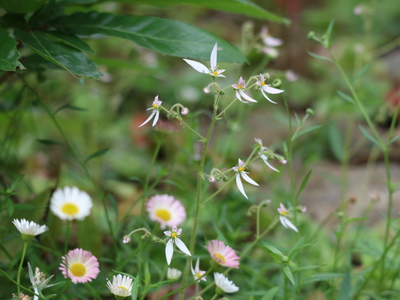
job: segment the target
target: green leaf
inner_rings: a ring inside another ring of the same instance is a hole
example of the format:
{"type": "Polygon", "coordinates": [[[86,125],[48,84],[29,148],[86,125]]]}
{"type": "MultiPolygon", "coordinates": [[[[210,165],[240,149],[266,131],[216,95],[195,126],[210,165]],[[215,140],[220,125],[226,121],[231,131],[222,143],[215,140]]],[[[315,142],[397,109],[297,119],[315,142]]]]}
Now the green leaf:
{"type": "Polygon", "coordinates": [[[167,0],[169,1],[161,0],[116,0],[120,2],[125,2],[135,4],[139,4],[159,6],[163,7],[168,6],[185,5],[210,9],[229,12],[244,15],[255,18],[288,24],[291,22],[288,19],[278,16],[267,11],[258,5],[250,1],[246,0],[215,0],[211,1],[207,0],[167,0]]]}
{"type": "Polygon", "coordinates": [[[307,183],[312,172],[312,170],[310,170],[306,175],[301,183],[296,195],[296,199],[298,198],[302,191],[305,187],[307,183]]]}
{"type": "Polygon", "coordinates": [[[17,49],[17,41],[11,37],[8,31],[0,27],[0,70],[9,71],[15,71],[18,66],[22,70],[26,68],[18,61],[20,54],[17,49]]]}
{"type": "Polygon", "coordinates": [[[295,285],[295,282],[294,277],[288,265],[283,265],[282,268],[283,271],[292,284],[295,285]]]}
{"type": "Polygon", "coordinates": [[[279,286],[276,286],[272,288],[267,292],[265,294],[262,298],[261,300],[273,300],[276,294],[279,292],[280,288],[279,286]]]}
{"type": "Polygon", "coordinates": [[[294,136],[292,137],[292,141],[293,141],[300,136],[318,129],[322,126],[320,125],[314,125],[316,126],[312,126],[306,129],[305,129],[294,136]]]}
{"type": "Polygon", "coordinates": [[[131,299],[132,300],[136,300],[138,295],[138,292],[140,284],[140,275],[138,274],[135,279],[132,286],[131,299]]]}
{"type": "Polygon", "coordinates": [[[144,268],[144,282],[145,286],[148,286],[150,284],[151,278],[151,273],[150,275],[148,260],[146,260],[144,268]]]}
{"type": "Polygon", "coordinates": [[[366,65],[358,72],[353,76],[353,82],[354,82],[364,75],[370,68],[371,66],[371,64],[368,64],[366,65]]]}
{"type": "Polygon", "coordinates": [[[341,273],[320,273],[316,275],[312,275],[306,278],[302,283],[302,284],[306,284],[321,281],[327,281],[343,277],[343,274],[341,273]]]}
{"type": "Polygon", "coordinates": [[[85,164],[92,159],[95,158],[99,157],[103,155],[108,152],[110,148],[105,148],[103,149],[102,149],[92,154],[85,160],[85,164]]]}
{"type": "Polygon", "coordinates": [[[322,38],[323,40],[323,45],[327,48],[329,49],[330,48],[332,44],[332,40],[331,36],[333,28],[334,22],[334,20],[331,20],[329,24],[325,33],[322,38]]]}
{"type": "Polygon", "coordinates": [[[71,73],[75,78],[91,78],[98,79],[102,74],[97,69],[96,64],[88,59],[85,53],[81,51],[59,42],[56,42],[48,38],[45,33],[38,31],[31,31],[27,32],[19,29],[15,29],[15,35],[25,44],[30,47],[33,51],[47,60],[61,67],[71,73]]]}
{"type": "Polygon", "coordinates": [[[377,140],[373,137],[365,130],[363,126],[359,125],[359,128],[362,134],[369,140],[375,144],[379,147],[380,147],[380,145],[377,140]]]}
{"type": "Polygon", "coordinates": [[[327,61],[333,63],[333,62],[330,58],[323,56],[318,55],[311,52],[307,51],[308,54],[313,57],[321,60],[327,61]]]}
{"type": "Polygon", "coordinates": [[[351,299],[351,275],[349,270],[347,270],[344,277],[340,288],[339,295],[338,299],[345,300],[351,299]]]}
{"type": "Polygon", "coordinates": [[[57,109],[54,113],[55,114],[62,110],[67,109],[79,111],[87,111],[87,109],[72,105],[73,104],[66,104],[57,109]]]}
{"type": "Polygon", "coordinates": [[[6,204],[8,212],[10,217],[13,215],[14,211],[14,204],[10,198],[7,198],[6,200],[6,204]]]}
{"type": "Polygon", "coordinates": [[[47,139],[38,139],[37,141],[43,144],[48,145],[59,145],[63,146],[63,144],[59,142],[47,139]]]}
{"type": "Polygon", "coordinates": [[[10,192],[12,192],[16,190],[17,186],[22,179],[23,179],[25,175],[20,175],[12,184],[10,188],[10,192]]]}
{"type": "Polygon", "coordinates": [[[36,206],[31,204],[25,203],[18,203],[14,205],[14,209],[21,210],[34,210],[41,209],[36,206]]]}
{"type": "Polygon", "coordinates": [[[346,94],[340,91],[337,91],[338,95],[343,99],[346,101],[351,102],[349,103],[355,104],[355,103],[353,99],[353,98],[346,94]]]}
{"type": "Polygon", "coordinates": [[[399,138],[400,140],[400,135],[397,136],[391,139],[389,143],[391,144],[398,140],[399,138]]]}
{"type": "Polygon", "coordinates": [[[207,32],[193,26],[178,21],[144,16],[116,16],[105,13],[89,12],[91,13],[79,13],[55,19],[52,25],[56,27],[60,30],[69,34],[84,36],[100,35],[117,37],[129,40],[145,48],[167,55],[200,59],[209,60],[212,49],[217,42],[219,44],[218,61],[233,62],[246,62],[247,58],[237,49],[225,41],[207,32]]]}
{"type": "Polygon", "coordinates": [[[85,42],[81,39],[73,35],[65,35],[58,32],[47,32],[47,35],[56,41],[61,42],[67,45],[87,53],[94,53],[94,52],[86,42],[85,42]]]}
{"type": "Polygon", "coordinates": [[[343,142],[343,138],[337,124],[334,122],[329,122],[328,125],[327,131],[328,139],[331,151],[336,160],[340,162],[343,160],[344,147],[343,142]]]}

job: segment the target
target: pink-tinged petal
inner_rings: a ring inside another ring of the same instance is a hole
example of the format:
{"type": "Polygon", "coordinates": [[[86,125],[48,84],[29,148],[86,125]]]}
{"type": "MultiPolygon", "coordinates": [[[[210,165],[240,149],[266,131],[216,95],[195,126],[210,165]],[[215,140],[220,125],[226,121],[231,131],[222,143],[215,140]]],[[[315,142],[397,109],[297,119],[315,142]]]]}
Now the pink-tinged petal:
{"type": "Polygon", "coordinates": [[[284,92],[284,90],[279,89],[266,85],[265,84],[262,88],[264,91],[270,94],[279,94],[284,92]]]}
{"type": "Polygon", "coordinates": [[[214,72],[217,67],[217,43],[216,43],[211,53],[210,59],[210,63],[211,69],[214,72]]]}
{"type": "Polygon", "coordinates": [[[179,238],[175,238],[175,242],[178,248],[187,255],[190,256],[191,256],[191,254],[189,250],[186,246],[179,238]]]}
{"type": "Polygon", "coordinates": [[[279,170],[274,167],[270,164],[268,163],[268,159],[265,155],[261,155],[260,157],[269,168],[277,172],[281,172],[279,170]]]}
{"type": "Polygon", "coordinates": [[[238,161],[238,166],[241,167],[245,167],[246,165],[244,161],[239,158],[238,161]]]}
{"type": "Polygon", "coordinates": [[[257,102],[256,100],[247,95],[244,91],[240,90],[239,91],[240,95],[248,101],[251,102],[257,102]]]}
{"type": "Polygon", "coordinates": [[[246,198],[247,200],[248,198],[244,190],[243,185],[240,178],[240,173],[237,173],[236,176],[236,183],[239,190],[246,198]]]}
{"type": "Polygon", "coordinates": [[[165,235],[170,237],[172,233],[171,231],[164,231],[164,233],[165,235]]]}
{"type": "Polygon", "coordinates": [[[263,38],[263,41],[266,46],[273,47],[281,46],[282,44],[282,40],[278,38],[275,38],[271,36],[268,36],[263,38]]]}
{"type": "Polygon", "coordinates": [[[170,265],[172,259],[173,253],[173,240],[171,237],[170,241],[169,239],[166,245],[165,252],[166,256],[167,264],[170,265]]]}
{"type": "Polygon", "coordinates": [[[143,122],[139,127],[139,128],[148,123],[153,117],[157,112],[158,111],[154,110],[153,111],[146,121],[143,122]]]}
{"type": "Polygon", "coordinates": [[[155,112],[155,116],[152,124],[153,128],[155,126],[159,118],[160,113],[159,112],[157,109],[155,112]]]}
{"type": "Polygon", "coordinates": [[[247,173],[243,171],[241,172],[240,173],[240,174],[244,180],[253,185],[258,186],[259,186],[258,183],[257,183],[246,174],[247,173]]]}
{"type": "Polygon", "coordinates": [[[264,97],[269,101],[274,104],[278,104],[277,103],[271,100],[265,93],[263,89],[261,89],[261,92],[264,97]]]}
{"type": "Polygon", "coordinates": [[[186,62],[193,68],[197,71],[201,73],[209,74],[209,69],[204,65],[203,64],[196,61],[191,60],[187,59],[184,59],[185,63],[186,62]]]}

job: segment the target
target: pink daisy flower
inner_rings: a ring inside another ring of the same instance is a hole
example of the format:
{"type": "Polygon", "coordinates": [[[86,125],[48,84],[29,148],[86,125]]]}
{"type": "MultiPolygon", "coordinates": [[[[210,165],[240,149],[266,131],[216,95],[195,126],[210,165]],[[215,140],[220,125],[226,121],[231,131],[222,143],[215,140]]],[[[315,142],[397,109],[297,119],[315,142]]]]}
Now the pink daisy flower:
{"type": "Polygon", "coordinates": [[[226,267],[237,268],[239,268],[239,258],[235,252],[232,248],[224,244],[224,242],[217,240],[210,240],[206,246],[207,249],[212,258],[219,264],[226,267]]]}
{"type": "Polygon", "coordinates": [[[63,275],[65,278],[69,277],[73,283],[85,283],[92,280],[96,278],[100,271],[99,268],[99,264],[97,259],[90,251],[86,251],[82,249],[78,248],[68,252],[68,254],[62,257],[62,262],[60,265],[59,270],[61,270],[63,275]]]}
{"type": "Polygon", "coordinates": [[[186,212],[184,207],[180,201],[171,196],[165,194],[163,195],[156,195],[152,197],[148,200],[146,209],[149,214],[150,219],[157,222],[161,224],[161,229],[165,229],[167,227],[179,226],[186,218],[186,212]]]}

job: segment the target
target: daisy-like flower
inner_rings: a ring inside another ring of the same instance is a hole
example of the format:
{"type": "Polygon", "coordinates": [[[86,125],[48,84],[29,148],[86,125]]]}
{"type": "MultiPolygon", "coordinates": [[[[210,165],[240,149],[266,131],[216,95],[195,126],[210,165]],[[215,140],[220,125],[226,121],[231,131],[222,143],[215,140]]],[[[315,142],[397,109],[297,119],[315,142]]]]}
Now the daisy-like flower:
{"type": "Polygon", "coordinates": [[[245,93],[245,82],[242,77],[240,77],[237,83],[233,84],[232,86],[236,91],[235,90],[236,97],[238,100],[244,103],[253,102],[258,102],[252,98],[245,93]],[[243,98],[245,99],[242,99],[243,98]]]}
{"type": "Polygon", "coordinates": [[[268,148],[264,146],[263,147],[262,140],[258,138],[255,138],[255,141],[259,144],[260,148],[259,154],[261,159],[262,159],[267,166],[274,171],[279,172],[281,172],[280,171],[272,166],[268,161],[268,157],[264,154],[262,153],[266,150],[268,150],[268,148]]]}
{"type": "Polygon", "coordinates": [[[263,74],[260,74],[260,81],[259,79],[256,83],[260,88],[260,90],[262,94],[266,99],[272,103],[276,104],[276,102],[272,101],[267,95],[266,93],[273,94],[279,94],[284,92],[284,90],[279,89],[275,88],[270,85],[266,84],[266,79],[263,74]]]}
{"type": "Polygon", "coordinates": [[[38,300],[39,298],[38,296],[43,289],[53,286],[55,284],[49,285],[49,281],[51,280],[54,275],[52,275],[46,279],[46,275],[42,272],[40,270],[37,266],[34,275],[30,264],[28,261],[28,268],[30,280],[35,294],[33,298],[33,300],[38,300]]]}
{"type": "Polygon", "coordinates": [[[276,58],[279,54],[277,49],[275,48],[282,45],[282,40],[271,36],[269,33],[268,27],[264,26],[262,30],[260,35],[264,45],[263,52],[273,58],[276,58]]]}
{"type": "Polygon", "coordinates": [[[242,178],[249,183],[253,185],[258,186],[258,184],[252,179],[247,175],[249,173],[244,171],[245,169],[246,164],[240,159],[238,159],[238,166],[236,166],[232,168],[236,173],[236,183],[239,190],[244,196],[248,199],[248,198],[244,190],[242,180],[241,182],[241,178],[242,178]]]}
{"type": "Polygon", "coordinates": [[[279,215],[280,221],[285,228],[289,228],[294,230],[294,231],[298,232],[298,230],[292,222],[290,222],[288,218],[289,214],[288,210],[285,207],[282,203],[281,203],[279,208],[277,209],[279,213],[279,215]]]}
{"type": "Polygon", "coordinates": [[[30,240],[35,236],[40,234],[48,230],[48,227],[45,225],[40,225],[32,221],[28,221],[25,219],[17,220],[19,219],[14,219],[12,222],[16,227],[21,234],[23,240],[30,240]]]}
{"type": "Polygon", "coordinates": [[[107,286],[111,293],[117,296],[123,297],[127,297],[131,295],[132,287],[132,278],[129,278],[131,277],[119,274],[118,275],[114,275],[111,283],[108,279],[107,282],[107,286]]]}
{"type": "Polygon", "coordinates": [[[180,277],[182,273],[181,271],[175,268],[168,268],[167,273],[167,278],[170,280],[178,280],[180,277]]]}
{"type": "Polygon", "coordinates": [[[203,64],[193,60],[185,59],[183,60],[186,62],[193,68],[198,72],[208,74],[214,77],[225,77],[225,76],[221,74],[226,70],[218,70],[217,61],[217,54],[218,48],[217,50],[217,45],[216,43],[211,53],[210,60],[210,68],[208,68],[203,64]]]}
{"type": "Polygon", "coordinates": [[[191,271],[195,281],[201,281],[199,280],[206,281],[206,277],[204,275],[206,272],[202,270],[200,270],[199,263],[199,257],[196,262],[195,269],[191,264],[191,271]]]}
{"type": "Polygon", "coordinates": [[[234,293],[238,291],[240,289],[235,284],[222,274],[218,273],[214,273],[214,277],[216,286],[226,293],[234,293]]]}
{"type": "Polygon", "coordinates": [[[93,205],[92,200],[86,192],[82,191],[75,187],[66,187],[62,188],[58,188],[53,194],[50,201],[50,208],[53,213],[61,219],[66,220],[82,220],[90,215],[92,206],[93,205]]]}
{"type": "Polygon", "coordinates": [[[64,256],[62,257],[62,261],[59,268],[65,278],[70,278],[74,284],[81,283],[85,283],[92,280],[96,278],[100,271],[99,268],[99,264],[97,258],[89,251],[78,248],[77,249],[71,250],[64,256]]]}
{"type": "Polygon", "coordinates": [[[156,195],[152,197],[148,200],[146,209],[149,214],[150,219],[159,223],[160,223],[161,229],[165,229],[166,227],[179,226],[186,218],[186,212],[184,207],[180,201],[171,196],[165,194],[163,195],[156,195]]]}
{"type": "Polygon", "coordinates": [[[163,102],[158,100],[158,95],[157,95],[154,100],[152,104],[152,107],[145,110],[147,111],[151,110],[152,111],[151,115],[138,127],[141,127],[147,123],[154,117],[154,119],[152,125],[154,127],[158,121],[160,112],[159,111],[162,104],[162,103],[163,102]]]}
{"type": "Polygon", "coordinates": [[[173,253],[173,244],[175,243],[180,250],[187,255],[191,256],[190,252],[186,246],[179,237],[182,233],[182,229],[175,226],[172,226],[171,231],[165,231],[164,234],[169,237],[170,237],[166,245],[165,252],[168,265],[170,265],[172,259],[173,253]]]}
{"type": "Polygon", "coordinates": [[[239,268],[239,258],[233,249],[229,246],[225,245],[223,241],[216,240],[212,240],[208,242],[208,244],[204,247],[206,247],[210,255],[213,259],[215,261],[219,264],[226,267],[235,268],[239,268]]]}

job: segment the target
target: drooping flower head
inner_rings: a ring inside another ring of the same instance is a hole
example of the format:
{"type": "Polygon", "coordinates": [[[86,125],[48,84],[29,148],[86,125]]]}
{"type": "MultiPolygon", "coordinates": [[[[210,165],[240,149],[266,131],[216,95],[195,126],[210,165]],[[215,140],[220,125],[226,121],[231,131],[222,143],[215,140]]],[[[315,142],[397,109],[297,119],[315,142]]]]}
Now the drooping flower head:
{"type": "Polygon", "coordinates": [[[58,188],[53,194],[50,201],[50,208],[52,212],[62,220],[82,220],[90,215],[92,206],[93,205],[92,200],[86,192],[82,191],[75,187],[65,187],[63,188],[58,188]]]}
{"type": "Polygon", "coordinates": [[[162,195],[157,195],[153,196],[148,200],[146,209],[149,214],[150,220],[157,221],[160,225],[161,229],[165,229],[166,227],[179,226],[186,218],[186,212],[184,207],[180,201],[169,195],[164,194],[162,195]]]}
{"type": "Polygon", "coordinates": [[[175,268],[168,268],[167,271],[167,278],[170,280],[178,280],[180,277],[182,273],[181,271],[175,268]]]}
{"type": "Polygon", "coordinates": [[[222,274],[218,273],[214,273],[214,277],[216,286],[226,293],[234,293],[238,291],[239,289],[235,284],[222,274]]]}
{"type": "Polygon", "coordinates": [[[62,261],[60,265],[59,270],[61,270],[64,277],[67,278],[69,277],[73,283],[85,283],[92,280],[96,278],[100,271],[99,268],[99,264],[97,258],[89,251],[78,248],[77,249],[71,250],[64,256],[62,257],[62,261]]]}
{"type": "Polygon", "coordinates": [[[152,104],[152,107],[145,110],[147,111],[151,110],[152,111],[151,115],[138,127],[141,127],[146,124],[154,117],[153,123],[152,124],[153,128],[155,126],[159,118],[160,110],[161,104],[162,106],[162,101],[158,100],[158,95],[157,95],[154,100],[152,104]]]}
{"type": "Polygon", "coordinates": [[[262,94],[266,99],[272,103],[276,104],[276,102],[272,101],[267,95],[266,93],[273,94],[279,94],[284,92],[284,90],[279,89],[275,88],[270,85],[266,84],[266,80],[263,74],[260,74],[260,78],[256,83],[260,88],[260,90],[262,94]]]}
{"type": "Polygon", "coordinates": [[[241,178],[242,178],[249,183],[253,185],[258,186],[258,184],[246,174],[248,174],[248,172],[245,172],[245,166],[246,166],[245,162],[240,159],[238,159],[238,166],[236,166],[232,168],[236,173],[236,183],[239,190],[246,198],[247,200],[248,198],[244,190],[242,180],[241,182],[241,178]]]}
{"type": "Polygon", "coordinates": [[[119,274],[113,276],[112,281],[107,280],[107,286],[111,293],[117,296],[123,297],[127,297],[131,295],[132,287],[132,278],[129,278],[131,277],[119,274]]]}
{"type": "Polygon", "coordinates": [[[169,231],[165,231],[164,234],[170,238],[166,244],[165,252],[168,265],[170,265],[172,259],[173,253],[173,244],[176,244],[179,249],[184,253],[187,255],[191,256],[190,252],[186,246],[179,237],[180,237],[181,233],[182,233],[182,229],[175,226],[172,226],[171,230],[169,231]]]}
{"type": "Polygon", "coordinates": [[[257,143],[260,148],[260,149],[258,153],[260,156],[260,157],[268,167],[274,171],[279,172],[281,172],[280,171],[271,165],[268,161],[268,157],[264,154],[263,153],[264,151],[269,150],[267,146],[266,148],[263,144],[261,139],[257,138],[255,138],[256,143],[257,143]]]}
{"type": "Polygon", "coordinates": [[[252,98],[245,93],[246,84],[242,77],[240,77],[237,83],[233,84],[232,86],[235,90],[236,98],[240,101],[244,103],[253,102],[258,102],[252,98]],[[243,98],[245,99],[242,99],[243,98]]]}
{"type": "Polygon", "coordinates": [[[278,50],[275,48],[282,45],[282,40],[278,38],[272,37],[270,34],[267,26],[263,26],[262,30],[260,35],[264,45],[263,50],[264,53],[268,55],[272,58],[276,58],[279,54],[278,50]]]}
{"type": "Polygon", "coordinates": [[[203,275],[207,272],[200,270],[199,262],[200,264],[199,257],[196,262],[195,269],[191,264],[191,271],[195,281],[201,281],[199,280],[206,281],[206,277],[203,275]]]}
{"type": "Polygon", "coordinates": [[[233,268],[239,268],[239,258],[233,249],[229,246],[225,245],[223,241],[216,240],[212,240],[208,242],[208,244],[204,247],[206,247],[210,255],[214,261],[223,266],[233,268]]]}
{"type": "Polygon", "coordinates": [[[35,236],[40,234],[48,230],[48,227],[45,225],[40,225],[32,221],[28,221],[25,219],[17,220],[19,219],[14,219],[12,222],[16,227],[21,234],[22,235],[22,239],[27,241],[30,240],[35,236]]]}
{"type": "Polygon", "coordinates": [[[279,216],[281,224],[286,228],[289,228],[297,232],[298,232],[298,230],[295,226],[288,218],[290,215],[288,211],[282,203],[281,203],[279,208],[277,209],[279,213],[280,216],[279,216]]]}
{"type": "Polygon", "coordinates": [[[225,77],[225,76],[221,74],[226,70],[220,70],[218,69],[217,60],[217,54],[218,48],[216,43],[211,53],[210,60],[210,68],[208,68],[203,64],[193,60],[185,59],[183,60],[186,62],[193,68],[198,72],[211,75],[211,76],[216,77],[225,77]]]}

